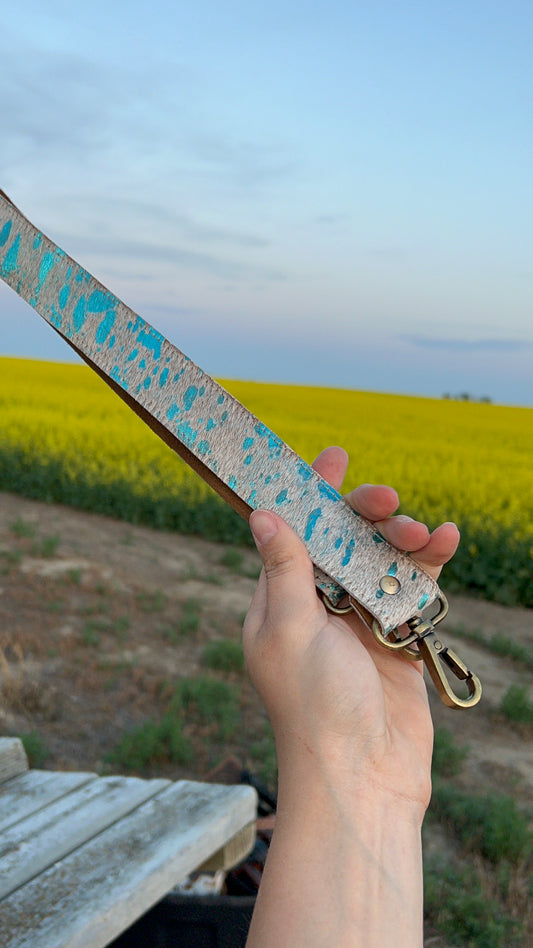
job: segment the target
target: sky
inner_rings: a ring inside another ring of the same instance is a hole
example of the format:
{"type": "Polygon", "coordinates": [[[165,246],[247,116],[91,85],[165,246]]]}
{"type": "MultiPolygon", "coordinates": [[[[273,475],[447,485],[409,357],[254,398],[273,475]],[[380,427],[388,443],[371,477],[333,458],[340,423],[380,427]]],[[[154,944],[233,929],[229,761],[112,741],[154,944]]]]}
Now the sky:
{"type": "MultiPolygon", "coordinates": [[[[214,377],[318,385],[439,397],[464,392],[505,404],[533,406],[533,59],[533,7],[530,0],[413,0],[278,0],[174,1],[94,0],[89,4],[21,0],[3,6],[0,40],[0,186],[33,223],[214,377]]],[[[74,354],[30,308],[0,282],[0,354],[73,362],[74,354]]]]}

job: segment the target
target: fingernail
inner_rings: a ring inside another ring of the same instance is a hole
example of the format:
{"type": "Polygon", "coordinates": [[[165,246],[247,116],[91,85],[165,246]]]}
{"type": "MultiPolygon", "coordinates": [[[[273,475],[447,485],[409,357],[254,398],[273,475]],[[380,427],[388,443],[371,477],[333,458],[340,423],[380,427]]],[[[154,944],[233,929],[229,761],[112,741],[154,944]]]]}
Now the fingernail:
{"type": "Polygon", "coordinates": [[[258,510],[252,513],[250,517],[250,525],[253,536],[257,546],[260,547],[266,544],[278,531],[278,526],[276,520],[268,511],[258,510]]]}

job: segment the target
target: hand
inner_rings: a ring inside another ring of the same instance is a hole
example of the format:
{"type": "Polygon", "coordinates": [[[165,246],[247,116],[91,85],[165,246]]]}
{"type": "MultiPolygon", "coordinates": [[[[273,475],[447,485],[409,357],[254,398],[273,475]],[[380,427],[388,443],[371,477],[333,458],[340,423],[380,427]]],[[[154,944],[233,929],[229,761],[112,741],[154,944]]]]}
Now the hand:
{"type": "MultiPolygon", "coordinates": [[[[280,786],[290,786],[309,777],[334,785],[340,798],[351,799],[356,792],[359,800],[380,795],[396,807],[401,799],[421,818],[429,801],[432,727],[425,687],[421,673],[421,663],[409,661],[381,647],[355,613],[343,618],[329,614],[315,593],[312,564],[302,543],[279,515],[256,510],[249,521],[265,567],[244,625],[244,650],[249,673],[267,709],[276,737],[280,786]]],[[[454,554],[460,536],[454,524],[443,524],[431,534],[425,525],[403,516],[391,516],[398,507],[398,494],[391,487],[362,485],[346,496],[347,503],[377,526],[384,537],[396,547],[409,552],[436,579],[443,564],[454,554]]],[[[339,448],[328,448],[316,460],[313,467],[338,490],[341,486],[347,467],[347,454],[339,448]]]]}

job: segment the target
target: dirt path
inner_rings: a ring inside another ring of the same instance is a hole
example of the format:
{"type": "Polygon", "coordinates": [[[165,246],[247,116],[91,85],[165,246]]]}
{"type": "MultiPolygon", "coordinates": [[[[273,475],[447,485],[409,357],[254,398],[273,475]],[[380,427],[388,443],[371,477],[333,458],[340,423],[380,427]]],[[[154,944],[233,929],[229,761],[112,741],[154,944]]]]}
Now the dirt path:
{"type": "MultiPolygon", "coordinates": [[[[134,726],[163,716],[178,681],[213,676],[230,688],[238,703],[238,720],[229,737],[220,738],[216,721],[193,719],[183,730],[193,752],[187,763],[159,762],[132,769],[144,775],[201,778],[229,752],[265,780],[273,773],[273,751],[265,714],[242,668],[208,672],[205,666],[205,648],[216,639],[239,643],[242,621],[254,590],[260,562],[255,550],[236,550],[192,537],[182,537],[0,492],[0,733],[36,735],[42,766],[58,769],[107,771],[125,768],[108,760],[124,733],[134,726]]],[[[458,784],[471,791],[502,790],[529,806],[533,805],[533,744],[530,730],[511,725],[497,710],[502,696],[511,684],[530,683],[531,675],[520,662],[498,657],[485,646],[464,639],[464,630],[480,631],[488,642],[494,634],[505,634],[526,648],[533,646],[533,613],[460,596],[450,596],[450,614],[441,628],[443,638],[482,679],[484,693],[479,707],[462,713],[444,708],[430,682],[429,691],[435,724],[452,732],[457,742],[469,748],[458,784]]],[[[426,932],[427,948],[452,948],[437,932],[426,932]]],[[[444,846],[442,830],[427,845],[444,846]]]]}
{"type": "MultiPolygon", "coordinates": [[[[238,641],[242,619],[253,592],[260,559],[252,549],[235,553],[235,562],[226,561],[228,548],[196,538],[174,535],[7,494],[0,494],[0,586],[1,650],[4,680],[0,725],[3,732],[39,730],[52,753],[47,765],[98,768],[123,728],[154,713],[165,682],[202,672],[202,653],[208,641],[222,637],[238,641]],[[201,617],[193,636],[172,635],[172,630],[186,603],[194,603],[201,617]]],[[[533,645],[533,615],[530,610],[513,609],[461,596],[451,596],[450,615],[442,627],[443,638],[478,673],[485,691],[479,708],[464,713],[449,711],[431,694],[436,724],[445,726],[470,745],[470,779],[476,782],[481,774],[497,774],[502,785],[513,785],[521,795],[533,797],[533,746],[523,733],[503,721],[496,712],[502,695],[511,684],[525,682],[531,677],[520,664],[504,659],[454,633],[454,627],[481,630],[486,637],[502,632],[525,646],[533,645]]],[[[264,715],[244,675],[234,676],[240,692],[245,725],[236,749],[243,756],[265,724],[264,715]]],[[[200,750],[188,770],[199,776],[214,760],[200,750]]]]}

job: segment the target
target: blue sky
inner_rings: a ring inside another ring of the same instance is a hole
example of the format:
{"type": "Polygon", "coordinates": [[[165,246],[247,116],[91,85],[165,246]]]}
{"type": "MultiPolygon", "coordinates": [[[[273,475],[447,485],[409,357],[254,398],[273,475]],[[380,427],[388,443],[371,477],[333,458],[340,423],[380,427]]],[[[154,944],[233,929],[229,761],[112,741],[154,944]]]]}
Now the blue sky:
{"type": "MultiPolygon", "coordinates": [[[[19,0],[3,9],[0,42],[0,185],[31,220],[213,376],[316,384],[436,396],[464,391],[505,403],[533,405],[532,70],[533,8],[530,2],[362,0],[323,2],[245,0],[180,2],[117,0],[87,4],[19,0]]],[[[0,284],[0,353],[70,361],[71,351],[9,289],[0,284]]]]}

